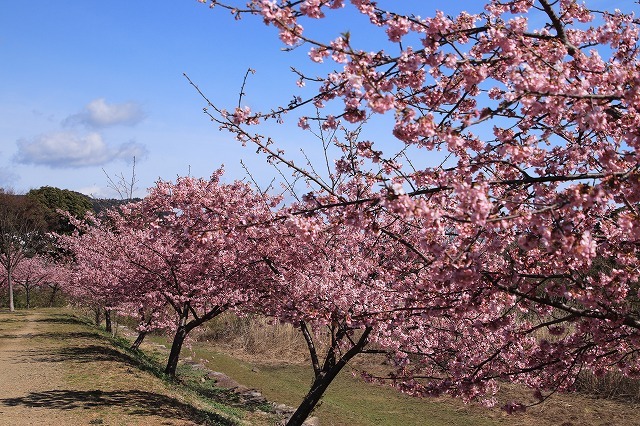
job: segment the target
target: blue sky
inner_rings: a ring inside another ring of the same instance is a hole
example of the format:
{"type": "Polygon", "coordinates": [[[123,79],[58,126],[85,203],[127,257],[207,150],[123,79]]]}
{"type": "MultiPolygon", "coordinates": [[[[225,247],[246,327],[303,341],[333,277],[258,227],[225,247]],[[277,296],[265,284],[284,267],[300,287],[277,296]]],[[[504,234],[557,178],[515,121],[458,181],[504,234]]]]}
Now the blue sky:
{"type": "MultiPolygon", "coordinates": [[[[98,197],[115,196],[109,189],[103,169],[112,176],[131,173],[131,158],[137,156],[138,196],[157,179],[173,179],[178,175],[207,176],[224,162],[227,179],[246,177],[239,162],[242,158],[253,174],[265,183],[278,174],[253,149],[240,147],[228,134],[220,132],[202,113],[203,101],[182,75],[185,71],[215,103],[231,107],[235,106],[245,70],[250,67],[256,69],[247,86],[247,103],[254,108],[286,102],[296,90],[295,77],[288,71],[291,64],[313,66],[306,59],[306,47],[285,54],[274,30],[249,17],[238,23],[222,9],[212,10],[194,0],[157,0],[153,2],[122,0],[97,1],[67,0],[60,2],[5,1],[0,16],[0,186],[20,192],[48,185],[80,191],[98,197]]],[[[354,30],[358,24],[347,11],[340,11],[338,19],[320,23],[314,33],[333,38],[347,30],[367,41],[380,40],[354,30]]],[[[292,120],[274,132],[297,151],[296,120],[292,120]]]]}
{"type": "Polygon", "coordinates": [[[258,167],[263,163],[251,150],[243,149],[209,122],[202,113],[203,102],[181,74],[185,71],[214,99],[222,104],[234,105],[246,69],[268,61],[270,55],[280,53],[278,40],[262,25],[239,25],[220,11],[214,12],[194,0],[142,2],[115,0],[104,2],[82,0],[59,2],[5,2],[0,17],[0,73],[0,186],[11,187],[21,193],[47,184],[101,196],[108,195],[103,167],[109,174],[130,173],[132,156],[137,156],[137,172],[142,192],[158,178],[169,179],[189,173],[205,177],[224,162],[230,176],[243,177],[238,161],[241,157],[258,167]]]}
{"type": "MultiPolygon", "coordinates": [[[[237,23],[225,10],[209,8],[195,0],[158,0],[151,2],[124,0],[67,0],[58,2],[4,1],[0,18],[0,186],[21,192],[47,185],[79,191],[98,197],[116,196],[109,190],[103,169],[112,176],[131,173],[131,158],[136,155],[139,195],[157,179],[173,179],[178,175],[208,176],[224,162],[228,179],[242,178],[246,175],[240,164],[241,158],[261,183],[278,174],[251,147],[243,148],[228,134],[220,132],[202,113],[203,101],[183,76],[184,71],[216,104],[234,108],[245,71],[250,67],[258,71],[248,80],[246,101],[254,109],[286,103],[296,91],[295,76],[287,70],[293,64],[320,75],[322,70],[306,59],[307,47],[284,53],[275,29],[263,26],[258,19],[246,18],[237,23]]],[[[372,49],[385,40],[383,32],[372,33],[364,18],[354,15],[348,5],[346,10],[337,12],[336,19],[306,23],[310,35],[329,41],[348,29],[354,42],[368,44],[372,49]]],[[[478,1],[444,2],[408,1],[381,1],[428,17],[435,8],[447,7],[451,13],[461,10],[478,11],[483,5],[478,1]]],[[[296,152],[300,146],[313,150],[309,141],[296,128],[297,119],[291,117],[284,125],[271,130],[287,150],[296,152]]]]}

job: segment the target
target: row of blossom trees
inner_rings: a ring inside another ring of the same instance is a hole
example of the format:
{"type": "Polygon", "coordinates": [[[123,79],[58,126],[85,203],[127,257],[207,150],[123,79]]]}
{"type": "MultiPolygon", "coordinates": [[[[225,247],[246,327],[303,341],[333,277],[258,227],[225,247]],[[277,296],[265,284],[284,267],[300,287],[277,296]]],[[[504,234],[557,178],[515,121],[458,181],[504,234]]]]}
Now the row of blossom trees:
{"type": "Polygon", "coordinates": [[[47,289],[49,292],[47,306],[53,306],[57,295],[61,293],[61,289],[66,285],[68,278],[66,264],[56,260],[48,255],[34,255],[36,256],[26,258],[19,262],[12,272],[12,280],[23,290],[25,297],[25,306],[28,310],[31,306],[33,291],[39,289],[47,289]]]}
{"type": "Polygon", "coordinates": [[[27,196],[16,195],[0,188],[0,286],[7,289],[9,311],[15,311],[14,295],[16,288],[22,289],[25,296],[27,309],[31,306],[33,292],[37,289],[50,289],[48,304],[53,304],[61,286],[65,282],[64,267],[58,267],[57,262],[50,252],[50,245],[46,236],[46,225],[40,205],[36,203],[27,196]]]}
{"type": "Polygon", "coordinates": [[[277,29],[281,40],[293,49],[307,44],[312,62],[331,62],[337,69],[321,77],[295,69],[299,85],[316,86],[318,93],[260,113],[243,104],[231,112],[207,100],[206,114],[243,143],[256,145],[272,162],[288,165],[314,189],[298,203],[276,210],[277,201],[242,184],[220,185],[218,173],[209,181],[186,178],[156,186],[145,200],[94,222],[68,243],[78,259],[78,288],[98,282],[88,295],[104,295],[103,304],[151,318],[145,327],[170,327],[175,335],[167,372],[174,373],[180,346],[189,330],[226,309],[263,313],[298,326],[307,340],[315,373],[313,386],[289,424],[301,424],[339,370],[360,352],[385,351],[396,368],[391,383],[415,395],[453,394],[470,399],[493,394],[501,380],[519,381],[531,387],[540,400],[549,391],[570,387],[580,371],[618,371],[633,378],[640,375],[640,329],[638,271],[640,267],[640,165],[637,155],[639,137],[638,22],[632,13],[597,11],[573,0],[489,0],[481,13],[449,16],[437,11],[427,17],[387,10],[371,0],[351,0],[351,12],[363,15],[375,30],[385,31],[390,44],[373,52],[357,47],[349,32],[325,41],[308,38],[302,25],[310,19],[326,22],[349,7],[341,0],[253,0],[244,5],[214,1],[211,7],[230,9],[236,17],[255,14],[277,29]],[[323,140],[325,150],[333,143],[338,153],[326,176],[317,167],[300,167],[279,148],[276,140],[260,133],[265,120],[283,121],[295,113],[303,130],[315,121],[321,132],[347,131],[344,140],[323,140]],[[395,118],[385,140],[368,139],[367,126],[386,113],[395,118]],[[327,354],[319,355],[311,332],[327,327],[331,338],[327,354]],[[176,314],[169,318],[165,305],[176,314]]]}
{"type": "Polygon", "coordinates": [[[122,206],[100,218],[91,217],[85,222],[75,221],[80,231],[71,236],[58,236],[59,243],[75,257],[74,285],[70,288],[76,297],[104,307],[107,311],[118,310],[142,318],[141,333],[153,329],[169,329],[173,331],[173,342],[166,370],[167,374],[174,375],[184,339],[191,330],[223,312],[255,297],[254,287],[259,276],[259,265],[264,262],[255,248],[261,237],[257,232],[258,228],[247,226],[249,222],[268,222],[271,218],[272,198],[254,193],[247,185],[239,182],[229,185],[218,184],[222,172],[218,171],[208,180],[187,177],[178,179],[176,183],[160,182],[143,201],[122,206]]]}
{"type": "Polygon", "coordinates": [[[88,305],[140,318],[140,336],[133,345],[138,347],[146,331],[163,329],[171,333],[173,341],[165,372],[175,376],[180,352],[186,337],[192,330],[225,311],[234,310],[240,314],[257,313],[290,323],[299,328],[307,342],[315,378],[308,394],[290,422],[299,425],[306,419],[332,381],[354,356],[370,351],[383,352],[389,338],[387,326],[408,308],[405,291],[422,276],[419,256],[385,234],[373,235],[335,217],[296,214],[309,208],[305,203],[277,210],[279,199],[258,193],[245,183],[221,184],[219,170],[209,180],[185,177],[174,182],[159,182],[142,201],[121,206],[100,217],[91,216],[84,220],[70,219],[79,230],[72,235],[58,235],[58,242],[74,259],[68,291],[77,300],[88,305]],[[321,330],[328,330],[331,339],[326,353],[322,353],[313,336],[321,330]]]}

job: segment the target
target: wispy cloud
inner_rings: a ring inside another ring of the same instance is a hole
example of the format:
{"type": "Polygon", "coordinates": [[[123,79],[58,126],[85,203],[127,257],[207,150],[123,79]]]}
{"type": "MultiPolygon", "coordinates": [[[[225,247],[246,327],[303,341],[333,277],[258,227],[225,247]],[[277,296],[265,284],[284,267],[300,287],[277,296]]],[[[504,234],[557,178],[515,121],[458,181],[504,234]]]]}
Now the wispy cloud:
{"type": "Polygon", "coordinates": [[[14,183],[18,181],[19,176],[10,169],[6,167],[0,167],[0,188],[10,188],[14,183]]]}
{"type": "Polygon", "coordinates": [[[17,162],[24,164],[43,165],[55,168],[76,168],[103,165],[115,160],[129,160],[134,157],[139,158],[144,158],[148,152],[143,145],[133,142],[129,142],[114,146],[106,143],[99,133],[93,132],[82,135],[74,132],[62,131],[40,135],[32,139],[22,139],[17,141],[18,151],[15,158],[17,162]]]}
{"type": "Polygon", "coordinates": [[[117,104],[108,104],[104,98],[98,98],[86,105],[81,112],[72,115],[63,120],[62,125],[69,126],[83,125],[92,128],[101,128],[118,125],[126,125],[131,126],[137,124],[145,118],[144,112],[138,103],[133,102],[129,102],[117,104]]]}

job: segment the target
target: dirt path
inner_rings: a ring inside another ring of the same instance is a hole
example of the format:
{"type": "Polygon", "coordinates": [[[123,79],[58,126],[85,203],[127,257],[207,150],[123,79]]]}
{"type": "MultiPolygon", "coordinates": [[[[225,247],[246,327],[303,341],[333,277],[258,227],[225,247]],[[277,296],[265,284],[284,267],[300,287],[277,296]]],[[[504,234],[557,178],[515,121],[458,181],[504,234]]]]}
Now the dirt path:
{"type": "Polygon", "coordinates": [[[230,420],[203,410],[197,403],[177,393],[158,378],[138,369],[134,361],[123,351],[118,350],[104,337],[71,315],[48,311],[11,314],[0,311],[0,425],[187,425],[210,424],[231,425],[230,420]]]}
{"type": "Polygon", "coordinates": [[[63,379],[64,373],[59,366],[54,363],[39,363],[34,355],[37,348],[33,343],[38,339],[36,330],[38,322],[42,319],[42,315],[34,314],[32,315],[14,315],[9,318],[3,318],[2,334],[0,340],[0,394],[3,403],[0,407],[0,416],[5,424],[38,424],[46,420],[53,421],[65,419],[59,412],[53,412],[41,407],[31,407],[26,404],[12,404],[26,395],[41,392],[51,391],[62,388],[64,383],[63,379]]]}

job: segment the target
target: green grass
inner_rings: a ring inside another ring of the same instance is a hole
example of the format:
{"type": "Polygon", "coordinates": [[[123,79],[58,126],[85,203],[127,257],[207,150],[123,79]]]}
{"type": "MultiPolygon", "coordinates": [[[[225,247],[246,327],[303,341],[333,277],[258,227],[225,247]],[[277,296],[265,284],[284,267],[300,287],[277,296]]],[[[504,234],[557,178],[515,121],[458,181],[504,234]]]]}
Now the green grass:
{"type": "MultiPolygon", "coordinates": [[[[373,385],[353,376],[347,371],[339,375],[330,386],[314,415],[318,416],[322,425],[368,426],[379,425],[398,426],[402,425],[447,426],[467,425],[490,426],[498,423],[476,414],[472,410],[458,402],[438,401],[413,398],[399,393],[391,388],[373,385]]],[[[210,369],[223,372],[246,386],[257,388],[270,400],[296,407],[308,390],[312,377],[310,366],[251,364],[238,360],[199,343],[193,347],[194,358],[207,360],[206,366],[210,369]]]]}
{"type": "Polygon", "coordinates": [[[259,407],[242,404],[236,396],[228,390],[216,387],[213,381],[201,381],[202,373],[189,365],[180,364],[177,371],[177,380],[164,373],[164,360],[158,352],[145,352],[141,350],[130,350],[130,343],[125,337],[112,337],[107,335],[115,345],[134,359],[138,368],[148,372],[163,380],[165,384],[184,393],[188,393],[202,402],[217,413],[222,413],[228,417],[241,419],[246,416],[247,411],[253,411],[257,409],[264,409],[268,407],[259,407]]]}

